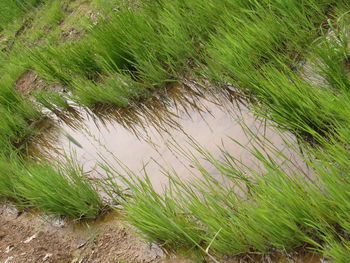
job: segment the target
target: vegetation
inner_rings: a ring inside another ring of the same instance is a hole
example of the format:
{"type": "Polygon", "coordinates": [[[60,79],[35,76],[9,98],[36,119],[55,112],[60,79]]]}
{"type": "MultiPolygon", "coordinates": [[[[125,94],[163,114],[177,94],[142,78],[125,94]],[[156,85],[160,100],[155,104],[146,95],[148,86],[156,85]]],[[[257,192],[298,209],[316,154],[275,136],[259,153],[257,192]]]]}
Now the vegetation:
{"type": "Polygon", "coordinates": [[[51,164],[35,164],[23,166],[17,161],[9,163],[8,161],[2,160],[0,164],[2,169],[0,176],[1,180],[0,190],[1,196],[9,197],[23,207],[35,207],[55,215],[66,215],[72,218],[95,218],[101,212],[102,204],[101,200],[96,190],[84,175],[81,168],[70,159],[64,166],[59,164],[55,166],[51,164]]]}
{"type": "MultiPolygon", "coordinates": [[[[30,138],[38,133],[35,127],[35,123],[41,120],[44,116],[39,107],[22,94],[16,90],[16,82],[29,68],[28,58],[31,51],[24,46],[29,44],[25,36],[23,41],[21,37],[27,35],[35,35],[39,36],[38,31],[42,30],[41,35],[45,33],[48,25],[42,26],[39,21],[55,24],[60,23],[56,13],[64,7],[64,2],[58,6],[59,1],[53,1],[39,6],[44,1],[14,1],[1,1],[1,12],[5,12],[6,8],[10,8],[14,13],[6,13],[17,19],[12,24],[2,29],[1,36],[5,46],[0,54],[1,64],[0,69],[2,73],[0,88],[0,110],[1,114],[0,143],[1,152],[0,163],[2,170],[0,174],[0,196],[16,201],[20,206],[29,207],[35,207],[56,215],[65,215],[75,218],[91,218],[96,217],[104,206],[96,190],[96,186],[88,179],[74,161],[64,162],[66,164],[35,164],[34,161],[23,158],[22,153],[30,138]],[[41,16],[43,11],[50,11],[43,21],[41,16]],[[34,9],[38,5],[41,9],[34,9]],[[30,26],[28,21],[32,21],[30,26]]],[[[2,16],[1,26],[7,24],[6,16],[2,16]]],[[[55,97],[56,102],[61,100],[58,95],[49,97],[55,97]]],[[[33,38],[33,42],[38,40],[33,38]]]]}
{"type": "Polygon", "coordinates": [[[6,0],[1,2],[0,7],[0,30],[4,30],[13,19],[19,19],[24,17],[26,11],[33,8],[38,5],[44,1],[38,0],[21,1],[19,0],[6,0]]]}
{"type": "Polygon", "coordinates": [[[289,131],[296,136],[304,153],[301,157],[312,172],[311,179],[272,145],[263,145],[273,152],[268,154],[256,148],[249,149],[261,165],[259,170],[250,169],[226,152],[221,160],[197,146],[203,157],[212,163],[228,183],[223,185],[201,166],[200,160],[192,160],[204,179],[192,184],[184,184],[175,174],[169,174],[170,186],[162,195],[155,191],[149,180],[129,172],[129,176],[120,175],[108,164],[104,166],[109,178],[120,176],[132,191],[132,197],[120,200],[120,186],[112,183],[102,186],[113,199],[124,204],[127,219],[143,232],[146,238],[172,248],[199,248],[213,258],[249,253],[266,253],[291,251],[303,248],[319,252],[332,258],[336,262],[347,262],[350,230],[349,174],[350,96],[349,60],[350,56],[350,7],[348,1],[320,0],[241,1],[237,0],[111,1],[33,1],[7,0],[0,3],[0,73],[0,145],[1,151],[0,196],[15,200],[19,205],[36,207],[51,213],[79,218],[97,216],[104,206],[94,184],[73,161],[59,164],[38,164],[22,156],[21,152],[29,138],[37,133],[34,123],[44,117],[42,107],[53,111],[68,108],[67,99],[92,108],[101,103],[122,107],[151,95],[152,91],[169,83],[178,81],[187,74],[208,80],[220,87],[229,85],[244,94],[256,114],[273,122],[279,130],[289,131]],[[34,71],[46,82],[47,88],[31,92],[26,98],[18,89],[16,82],[28,70],[34,71]],[[49,87],[55,84],[68,91],[65,96],[49,87]],[[278,160],[282,160],[288,167],[280,166],[278,160]],[[315,80],[304,75],[318,76],[315,80]],[[305,72],[309,66],[313,72],[305,72]]]}

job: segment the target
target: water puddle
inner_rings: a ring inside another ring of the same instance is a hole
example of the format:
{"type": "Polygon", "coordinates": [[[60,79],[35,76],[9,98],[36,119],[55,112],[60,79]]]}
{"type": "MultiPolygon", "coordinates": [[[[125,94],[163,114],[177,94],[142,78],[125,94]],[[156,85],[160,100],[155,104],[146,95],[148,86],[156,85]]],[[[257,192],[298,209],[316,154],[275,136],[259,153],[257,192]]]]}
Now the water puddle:
{"type": "MultiPolygon", "coordinates": [[[[93,111],[85,108],[72,105],[71,111],[63,115],[57,113],[42,123],[42,136],[33,140],[27,151],[29,155],[37,159],[44,159],[51,160],[62,159],[64,154],[75,156],[79,164],[94,177],[98,177],[101,172],[97,162],[105,161],[117,168],[121,162],[135,172],[142,174],[145,169],[155,188],[159,190],[168,183],[168,178],[163,174],[164,170],[175,170],[182,180],[187,180],[200,176],[198,171],[184,155],[179,153],[191,149],[190,145],[195,143],[202,146],[218,159],[222,157],[221,147],[248,166],[252,167],[256,165],[252,154],[231,140],[236,140],[243,146],[252,144],[251,138],[241,124],[249,129],[252,134],[263,140],[268,141],[304,170],[308,169],[300,160],[298,156],[287,144],[297,145],[294,138],[291,134],[283,134],[287,139],[288,143],[264,121],[258,119],[249,111],[241,97],[232,89],[225,89],[218,93],[210,92],[195,82],[185,81],[181,85],[177,83],[171,85],[151,98],[127,108],[119,108],[104,106],[96,107],[93,111]]],[[[204,167],[214,176],[218,176],[216,168],[204,161],[204,167]]],[[[194,158],[203,159],[201,153],[191,150],[194,158]]]]}
{"type": "MultiPolygon", "coordinates": [[[[245,262],[249,263],[258,262],[268,262],[289,263],[317,263],[328,262],[328,261],[319,255],[311,253],[312,252],[305,252],[300,251],[302,252],[296,252],[285,255],[273,255],[251,256],[247,256],[247,259],[243,260],[244,263],[245,262]]],[[[242,262],[242,261],[236,261],[238,262],[242,262]]]]}

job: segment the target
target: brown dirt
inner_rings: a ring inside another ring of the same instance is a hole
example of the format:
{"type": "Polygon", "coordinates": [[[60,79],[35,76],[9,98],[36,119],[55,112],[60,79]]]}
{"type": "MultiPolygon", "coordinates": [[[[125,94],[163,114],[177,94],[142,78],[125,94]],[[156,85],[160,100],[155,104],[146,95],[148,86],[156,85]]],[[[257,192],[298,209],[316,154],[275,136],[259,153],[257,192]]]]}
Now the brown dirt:
{"type": "Polygon", "coordinates": [[[83,17],[88,18],[93,25],[96,25],[98,20],[98,14],[96,14],[91,6],[91,3],[87,2],[83,2],[71,10],[69,10],[69,14],[68,15],[65,19],[60,25],[61,31],[62,29],[61,38],[61,42],[71,41],[79,39],[85,34],[86,30],[87,29],[81,28],[76,28],[74,24],[73,26],[72,24],[67,22],[67,20],[71,17],[78,17],[82,18],[83,17]]]}
{"type": "Polygon", "coordinates": [[[34,71],[29,70],[22,74],[22,76],[16,81],[15,85],[15,89],[24,97],[29,98],[33,93],[34,92],[42,89],[45,90],[49,90],[62,91],[63,88],[60,85],[56,84],[49,84],[47,83],[37,75],[34,71]]]}
{"type": "MultiPolygon", "coordinates": [[[[43,215],[33,212],[20,213],[14,207],[3,205],[0,209],[0,263],[37,263],[41,262],[52,263],[146,263],[194,263],[194,261],[181,257],[166,257],[164,252],[156,245],[147,243],[137,236],[137,231],[126,223],[121,220],[119,214],[115,212],[106,215],[98,220],[80,223],[76,223],[43,215]]],[[[325,262],[318,255],[300,253],[296,253],[288,255],[276,255],[272,256],[266,255],[250,255],[219,259],[223,263],[239,263],[272,262],[285,263],[289,262],[298,263],[318,263],[325,262]]],[[[214,262],[208,258],[200,257],[202,262],[214,262]]]]}
{"type": "Polygon", "coordinates": [[[27,97],[34,91],[45,87],[45,83],[39,78],[37,74],[32,71],[27,71],[16,81],[15,88],[19,93],[25,97],[27,97]]]}
{"type": "Polygon", "coordinates": [[[59,220],[27,212],[20,214],[15,209],[4,206],[0,210],[0,262],[13,263],[33,262],[72,263],[87,263],[100,262],[104,263],[115,262],[157,262],[164,258],[164,254],[160,248],[155,245],[149,245],[137,237],[135,229],[127,225],[121,221],[116,213],[112,213],[97,221],[86,223],[68,223],[63,220],[59,220]]]}

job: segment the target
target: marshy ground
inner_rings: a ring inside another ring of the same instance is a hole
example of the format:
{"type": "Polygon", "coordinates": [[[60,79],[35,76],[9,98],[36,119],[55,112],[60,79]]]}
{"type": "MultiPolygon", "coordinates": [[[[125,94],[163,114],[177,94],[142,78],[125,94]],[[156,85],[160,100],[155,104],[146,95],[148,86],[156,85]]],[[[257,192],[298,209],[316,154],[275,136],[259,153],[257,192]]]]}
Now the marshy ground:
{"type": "Polygon", "coordinates": [[[58,0],[2,0],[0,5],[0,197],[4,205],[0,219],[0,260],[4,262],[155,262],[163,261],[254,262],[348,262],[350,257],[350,182],[349,178],[350,90],[350,6],[347,0],[294,0],[246,1],[226,0],[188,1],[58,0]]]}

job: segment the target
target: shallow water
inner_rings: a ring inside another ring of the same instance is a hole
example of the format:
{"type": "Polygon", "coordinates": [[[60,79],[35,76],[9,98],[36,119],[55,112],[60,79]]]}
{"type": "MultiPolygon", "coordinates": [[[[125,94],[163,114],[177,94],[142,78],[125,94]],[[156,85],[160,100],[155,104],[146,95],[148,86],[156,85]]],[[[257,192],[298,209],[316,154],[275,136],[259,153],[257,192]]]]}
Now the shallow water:
{"type": "Polygon", "coordinates": [[[282,152],[299,167],[304,171],[307,169],[298,156],[287,144],[297,145],[293,136],[285,132],[282,137],[265,121],[257,119],[245,105],[244,100],[232,89],[228,89],[218,92],[209,92],[198,83],[186,81],[181,85],[176,83],[157,93],[153,97],[142,102],[123,109],[104,106],[96,107],[93,111],[85,108],[72,105],[71,110],[62,115],[61,113],[51,114],[51,118],[41,124],[42,130],[42,135],[32,141],[31,145],[28,149],[28,154],[35,158],[52,160],[63,159],[64,154],[75,157],[79,164],[94,177],[99,177],[104,171],[99,167],[98,162],[106,162],[121,173],[125,173],[124,164],[137,174],[143,175],[146,171],[154,187],[159,190],[168,183],[168,178],[164,175],[164,171],[174,170],[182,180],[190,180],[201,175],[189,159],[198,159],[211,175],[221,178],[214,166],[204,160],[202,155],[191,146],[200,145],[218,159],[223,157],[222,148],[249,167],[258,167],[254,160],[253,155],[244,148],[233,142],[235,140],[244,146],[251,145],[257,146],[259,142],[252,140],[252,135],[262,141],[263,146],[258,146],[260,150],[271,152],[265,144],[269,144],[282,152]],[[252,133],[248,136],[247,129],[252,133]]]}

